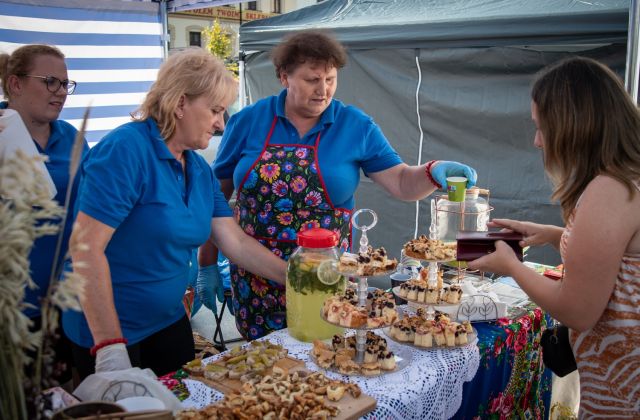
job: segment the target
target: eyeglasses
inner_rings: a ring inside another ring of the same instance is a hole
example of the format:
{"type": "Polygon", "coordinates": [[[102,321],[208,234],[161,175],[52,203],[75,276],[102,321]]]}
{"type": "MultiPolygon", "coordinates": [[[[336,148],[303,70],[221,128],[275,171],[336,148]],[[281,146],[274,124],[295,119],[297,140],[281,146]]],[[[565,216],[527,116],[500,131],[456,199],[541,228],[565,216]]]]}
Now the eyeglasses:
{"type": "Polygon", "coordinates": [[[69,80],[61,80],[53,76],[21,75],[24,77],[28,77],[42,79],[47,86],[47,90],[52,93],[56,93],[62,87],[69,95],[74,92],[77,85],[75,81],[69,80]]]}

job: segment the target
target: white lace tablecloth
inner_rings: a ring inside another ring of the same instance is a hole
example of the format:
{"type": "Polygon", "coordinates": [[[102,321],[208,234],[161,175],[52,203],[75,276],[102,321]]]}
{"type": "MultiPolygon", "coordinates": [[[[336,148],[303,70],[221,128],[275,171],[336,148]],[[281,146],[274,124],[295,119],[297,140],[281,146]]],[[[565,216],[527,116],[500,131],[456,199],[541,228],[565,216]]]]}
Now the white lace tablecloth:
{"type": "MultiPolygon", "coordinates": [[[[472,380],[479,366],[480,358],[476,340],[467,346],[448,349],[432,349],[424,350],[408,346],[412,354],[412,359],[409,366],[399,371],[375,377],[345,376],[335,372],[325,371],[327,376],[334,378],[357,383],[364,392],[377,400],[377,408],[362,418],[371,419],[448,419],[455,415],[461,404],[463,383],[472,380]]],[[[304,361],[310,370],[322,370],[309,359],[311,344],[299,341],[289,336],[288,331],[284,329],[271,334],[264,338],[288,348],[289,355],[304,361]]],[[[198,381],[184,380],[191,396],[182,403],[186,407],[201,408],[222,399],[224,395],[198,381]]],[[[387,339],[391,348],[402,345],[387,339]]],[[[205,360],[205,362],[215,361],[218,355],[205,360]]]]}

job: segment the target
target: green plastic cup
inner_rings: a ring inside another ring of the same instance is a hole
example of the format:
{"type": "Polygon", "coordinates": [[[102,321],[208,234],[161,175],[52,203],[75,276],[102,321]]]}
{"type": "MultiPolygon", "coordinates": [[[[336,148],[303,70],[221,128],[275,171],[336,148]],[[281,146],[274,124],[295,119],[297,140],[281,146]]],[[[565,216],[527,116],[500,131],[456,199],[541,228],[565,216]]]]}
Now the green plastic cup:
{"type": "Polygon", "coordinates": [[[462,202],[465,200],[467,181],[468,181],[466,177],[449,177],[446,179],[447,183],[447,187],[448,197],[449,201],[458,202],[462,202]]]}

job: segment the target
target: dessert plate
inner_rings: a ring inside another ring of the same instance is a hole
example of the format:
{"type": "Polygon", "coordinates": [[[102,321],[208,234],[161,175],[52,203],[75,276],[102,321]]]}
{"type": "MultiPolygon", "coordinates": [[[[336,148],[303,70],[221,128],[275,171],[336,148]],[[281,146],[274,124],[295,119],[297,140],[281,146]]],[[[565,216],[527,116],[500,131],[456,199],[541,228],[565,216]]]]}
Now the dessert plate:
{"type": "Polygon", "coordinates": [[[386,336],[391,340],[397,343],[402,344],[416,348],[416,349],[425,350],[443,349],[443,350],[459,348],[464,347],[472,343],[476,340],[477,336],[477,331],[474,327],[472,332],[467,334],[467,343],[458,345],[450,346],[441,346],[435,345],[435,338],[433,341],[434,345],[431,347],[427,347],[415,345],[413,342],[405,341],[401,341],[394,336],[392,336],[390,332],[391,328],[388,327],[383,329],[386,336]]]}
{"type": "Polygon", "coordinates": [[[452,258],[442,259],[427,259],[411,257],[420,261],[431,263],[445,263],[454,262],[456,261],[455,256],[452,260],[452,258]]]}
{"type": "Polygon", "coordinates": [[[310,361],[314,363],[319,370],[328,371],[347,376],[353,376],[374,377],[399,372],[411,364],[412,352],[405,346],[398,345],[395,343],[401,343],[394,340],[394,343],[388,343],[388,349],[394,353],[394,357],[396,364],[395,368],[391,370],[386,370],[380,369],[380,372],[375,374],[366,374],[361,371],[349,373],[341,372],[338,367],[333,364],[330,367],[324,368],[319,365],[313,353],[313,349],[309,349],[309,355],[310,361]]]}
{"type": "MultiPolygon", "coordinates": [[[[413,306],[423,307],[427,307],[431,306],[437,309],[438,308],[455,308],[459,307],[460,303],[453,303],[441,302],[433,304],[434,303],[427,303],[415,300],[409,299],[400,295],[399,293],[400,289],[400,285],[392,288],[393,294],[399,298],[403,299],[412,304],[414,304],[413,306]]],[[[460,300],[464,299],[464,295],[460,300]]]]}
{"type": "Polygon", "coordinates": [[[357,268],[353,271],[342,271],[338,269],[338,263],[333,261],[332,266],[333,270],[341,275],[346,277],[359,278],[370,278],[387,276],[397,271],[397,267],[390,270],[377,271],[372,274],[368,275],[363,275],[357,274],[357,268]]]}
{"type": "MultiPolygon", "coordinates": [[[[364,331],[380,329],[383,328],[388,327],[391,325],[388,323],[384,323],[374,327],[375,326],[367,326],[366,324],[362,326],[358,327],[346,326],[328,321],[324,314],[323,308],[321,308],[320,313],[320,317],[326,322],[332,325],[343,328],[347,329],[360,330],[366,330],[364,331]]],[[[401,315],[398,313],[398,319],[401,315]]],[[[398,312],[397,309],[396,308],[396,312],[398,312]]]]}

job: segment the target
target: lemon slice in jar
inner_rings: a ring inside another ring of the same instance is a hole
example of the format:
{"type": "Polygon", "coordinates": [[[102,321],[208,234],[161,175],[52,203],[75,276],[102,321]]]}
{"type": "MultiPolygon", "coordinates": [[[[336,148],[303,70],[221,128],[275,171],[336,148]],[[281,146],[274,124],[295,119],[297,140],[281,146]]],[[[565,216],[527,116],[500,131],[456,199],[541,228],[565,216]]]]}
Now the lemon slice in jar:
{"type": "Polygon", "coordinates": [[[335,271],[333,267],[333,260],[325,260],[318,265],[317,271],[317,275],[320,282],[326,285],[333,285],[337,283],[342,279],[342,275],[335,271]]]}

